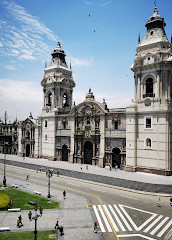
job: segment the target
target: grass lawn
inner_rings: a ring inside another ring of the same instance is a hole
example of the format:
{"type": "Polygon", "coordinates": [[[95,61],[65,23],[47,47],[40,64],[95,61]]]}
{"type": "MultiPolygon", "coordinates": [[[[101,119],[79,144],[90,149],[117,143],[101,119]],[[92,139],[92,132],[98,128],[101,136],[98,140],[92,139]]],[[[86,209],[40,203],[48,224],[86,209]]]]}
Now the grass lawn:
{"type": "Polygon", "coordinates": [[[41,197],[19,190],[13,188],[9,188],[6,190],[0,190],[0,193],[3,193],[11,198],[13,202],[10,208],[21,208],[21,210],[29,210],[35,208],[29,205],[28,206],[28,201],[32,201],[37,202],[38,206],[40,207],[40,206],[44,209],[51,209],[58,208],[60,207],[60,203],[52,200],[41,197]],[[47,203],[50,202],[52,203],[47,203]]]}
{"type": "MultiPolygon", "coordinates": [[[[0,233],[0,240],[30,240],[34,239],[34,235],[33,231],[31,232],[23,232],[7,233],[0,233]]],[[[57,230],[52,230],[48,231],[38,231],[37,236],[37,240],[45,240],[50,239],[49,236],[50,235],[57,235],[57,237],[55,238],[50,238],[53,239],[57,240],[58,239],[58,235],[57,230]]]]}

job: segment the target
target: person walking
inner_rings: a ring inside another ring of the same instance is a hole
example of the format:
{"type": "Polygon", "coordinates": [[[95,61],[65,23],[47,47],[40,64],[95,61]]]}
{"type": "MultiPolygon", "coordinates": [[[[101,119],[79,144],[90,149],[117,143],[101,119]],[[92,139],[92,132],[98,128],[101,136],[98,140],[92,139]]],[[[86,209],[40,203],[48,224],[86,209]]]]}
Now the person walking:
{"type": "Polygon", "coordinates": [[[112,165],[110,163],[110,172],[112,169],[112,165]]]}
{"type": "Polygon", "coordinates": [[[64,200],[66,196],[66,191],[64,189],[63,194],[64,200]]]}
{"type": "Polygon", "coordinates": [[[161,199],[159,197],[158,201],[157,206],[160,207],[162,206],[161,199]]]}
{"type": "Polygon", "coordinates": [[[55,229],[59,229],[58,218],[57,216],[56,219],[55,229]]]}

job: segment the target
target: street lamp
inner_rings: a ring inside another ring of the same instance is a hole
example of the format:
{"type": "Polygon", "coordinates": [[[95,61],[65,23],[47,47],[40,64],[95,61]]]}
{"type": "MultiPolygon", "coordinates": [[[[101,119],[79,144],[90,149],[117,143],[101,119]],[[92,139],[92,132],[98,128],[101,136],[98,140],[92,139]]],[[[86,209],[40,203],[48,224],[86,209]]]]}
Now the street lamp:
{"type": "Polygon", "coordinates": [[[8,142],[4,142],[4,172],[3,183],[3,187],[6,187],[6,150],[5,145],[8,145],[8,142]]]}
{"type": "Polygon", "coordinates": [[[51,178],[53,174],[53,170],[51,169],[49,169],[46,173],[47,178],[48,176],[48,193],[47,198],[51,198],[50,191],[50,176],[51,178]]]}
{"type": "Polygon", "coordinates": [[[35,216],[32,217],[32,212],[30,211],[29,210],[28,217],[30,221],[35,220],[35,228],[34,233],[35,237],[34,235],[34,240],[38,239],[37,238],[37,221],[38,217],[41,217],[43,212],[43,210],[40,206],[40,209],[39,207],[40,215],[37,214],[37,211],[38,207],[36,202],[30,201],[29,200],[28,204],[35,207],[35,216]]]}

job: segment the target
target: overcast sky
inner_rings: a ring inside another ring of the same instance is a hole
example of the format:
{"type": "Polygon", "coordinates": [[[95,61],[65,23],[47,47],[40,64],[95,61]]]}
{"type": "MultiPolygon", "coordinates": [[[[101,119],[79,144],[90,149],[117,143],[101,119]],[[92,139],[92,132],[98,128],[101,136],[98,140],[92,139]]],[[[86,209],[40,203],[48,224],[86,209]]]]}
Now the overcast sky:
{"type": "MultiPolygon", "coordinates": [[[[141,32],[141,41],[146,33],[145,23],[152,14],[154,9],[154,0],[51,0],[47,1],[43,0],[31,0],[27,1],[19,0],[0,0],[0,110],[0,118],[3,118],[6,109],[8,116],[8,120],[13,121],[16,117],[20,120],[24,120],[32,111],[33,117],[37,117],[41,111],[43,104],[42,88],[40,84],[44,73],[45,60],[49,66],[51,58],[51,52],[56,46],[59,39],[65,52],[68,65],[72,63],[73,76],[76,86],[73,92],[73,99],[77,104],[83,101],[90,87],[95,95],[96,100],[102,102],[104,97],[109,108],[127,107],[134,95],[134,79],[130,67],[133,63],[135,53],[137,45],[139,31],[141,32]]],[[[157,7],[160,15],[165,18],[166,25],[166,32],[168,39],[170,39],[172,30],[172,13],[171,15],[172,4],[172,0],[157,0],[157,7]]]]}

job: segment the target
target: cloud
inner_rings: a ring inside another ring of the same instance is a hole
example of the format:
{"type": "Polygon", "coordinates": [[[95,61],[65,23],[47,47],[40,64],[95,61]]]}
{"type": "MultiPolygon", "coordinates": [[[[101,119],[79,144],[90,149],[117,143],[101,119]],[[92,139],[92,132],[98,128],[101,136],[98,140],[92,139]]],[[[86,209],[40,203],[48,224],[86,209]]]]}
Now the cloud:
{"type": "Polygon", "coordinates": [[[52,50],[47,42],[48,41],[57,42],[58,37],[54,34],[52,30],[48,28],[36,17],[26,12],[26,10],[21,6],[15,3],[10,1],[2,0],[1,5],[3,13],[0,17],[0,28],[1,32],[0,37],[0,54],[3,56],[12,56],[20,60],[41,60],[50,55],[50,53],[52,50]]]}
{"type": "Polygon", "coordinates": [[[71,65],[74,66],[79,67],[86,66],[90,66],[92,64],[93,60],[91,59],[82,59],[71,56],[67,56],[66,59],[68,62],[71,62],[71,65]]]}
{"type": "MultiPolygon", "coordinates": [[[[99,92],[95,94],[93,93],[95,97],[95,100],[101,103],[103,103],[103,99],[105,99],[106,104],[107,102],[107,107],[111,109],[112,108],[123,108],[127,107],[130,103],[133,96],[129,96],[128,94],[118,94],[110,95],[106,93],[101,93],[99,92]]],[[[74,91],[74,95],[73,98],[76,104],[78,104],[84,101],[85,100],[86,92],[74,91]]]]}
{"type": "Polygon", "coordinates": [[[4,65],[5,69],[10,70],[16,70],[16,68],[12,65],[4,65]]]}
{"type": "Polygon", "coordinates": [[[101,0],[94,0],[90,1],[88,0],[84,0],[83,3],[87,5],[94,6],[98,6],[105,7],[113,3],[113,1],[101,0]]]}
{"type": "Polygon", "coordinates": [[[41,102],[42,100],[41,93],[42,93],[40,85],[36,84],[32,82],[16,81],[15,81],[8,79],[0,79],[0,99],[4,98],[8,101],[13,101],[32,102],[41,102]]]}

